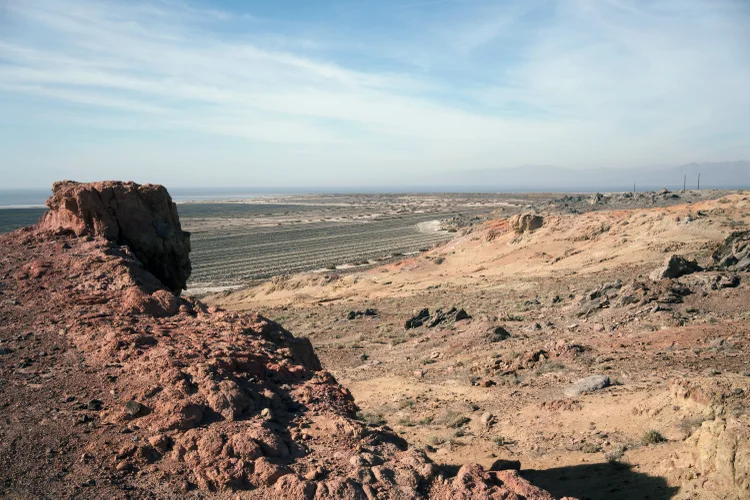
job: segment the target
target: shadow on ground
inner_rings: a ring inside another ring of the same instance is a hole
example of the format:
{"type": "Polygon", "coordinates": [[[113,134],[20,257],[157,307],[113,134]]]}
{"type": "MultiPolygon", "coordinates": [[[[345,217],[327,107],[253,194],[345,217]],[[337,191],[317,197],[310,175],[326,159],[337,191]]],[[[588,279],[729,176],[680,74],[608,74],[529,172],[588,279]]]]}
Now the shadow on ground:
{"type": "Polygon", "coordinates": [[[627,500],[631,499],[670,500],[677,492],[678,488],[669,486],[664,478],[648,475],[634,470],[632,466],[624,464],[599,463],[564,467],[541,470],[523,470],[521,474],[535,485],[548,491],[557,498],[568,496],[576,497],[581,500],[627,500]]]}

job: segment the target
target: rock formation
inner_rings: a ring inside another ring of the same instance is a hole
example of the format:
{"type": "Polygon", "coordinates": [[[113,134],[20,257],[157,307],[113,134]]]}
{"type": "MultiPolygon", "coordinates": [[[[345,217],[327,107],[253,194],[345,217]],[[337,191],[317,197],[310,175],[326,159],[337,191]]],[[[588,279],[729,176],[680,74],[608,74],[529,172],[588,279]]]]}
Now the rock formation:
{"type": "Polygon", "coordinates": [[[734,418],[724,419],[719,418],[714,420],[703,422],[700,429],[688,440],[688,444],[694,446],[697,456],[697,469],[721,490],[735,492],[738,498],[747,498],[750,493],[750,435],[748,422],[742,422],[734,418]]]}
{"type": "Polygon", "coordinates": [[[689,260],[677,255],[672,255],[666,259],[664,265],[660,268],[655,270],[650,274],[650,278],[654,281],[658,281],[667,278],[678,278],[682,276],[701,271],[702,269],[695,260],[689,260]]]}
{"type": "Polygon", "coordinates": [[[719,269],[740,272],[750,272],[750,231],[733,232],[718,249],[714,252],[713,257],[714,266],[719,269]]]}
{"type": "Polygon", "coordinates": [[[127,245],[147,270],[157,277],[168,289],[177,294],[184,289],[191,272],[189,256],[190,248],[189,233],[182,231],[176,207],[167,191],[163,186],[112,181],[84,184],[71,181],[63,181],[53,184],[53,196],[46,202],[50,209],[39,224],[40,228],[55,230],[65,229],[74,231],[78,235],[99,236],[120,245],[127,245]]]}
{"type": "Polygon", "coordinates": [[[531,213],[526,213],[522,214],[517,214],[511,217],[509,222],[512,229],[518,234],[529,232],[531,232],[542,227],[544,220],[541,216],[531,213]]]}
{"type": "Polygon", "coordinates": [[[239,314],[206,307],[200,302],[175,296],[189,275],[188,240],[181,230],[174,205],[163,187],[113,182],[90,184],[56,183],[48,214],[38,227],[22,229],[0,237],[0,390],[0,407],[5,418],[0,425],[0,497],[183,498],[188,495],[218,498],[401,498],[552,499],[548,493],[531,485],[515,471],[486,471],[476,464],[465,464],[454,478],[448,476],[422,452],[411,448],[386,426],[368,425],[356,418],[357,408],[350,393],[322,368],[308,340],[296,338],[279,325],[256,314],[239,314]]]}

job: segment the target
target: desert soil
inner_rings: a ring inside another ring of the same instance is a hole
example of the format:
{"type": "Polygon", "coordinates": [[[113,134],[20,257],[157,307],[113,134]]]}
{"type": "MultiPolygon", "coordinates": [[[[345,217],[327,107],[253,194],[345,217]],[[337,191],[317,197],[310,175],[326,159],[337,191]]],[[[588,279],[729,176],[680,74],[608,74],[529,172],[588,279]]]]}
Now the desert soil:
{"type": "Polygon", "coordinates": [[[721,441],[730,431],[747,436],[749,418],[750,365],[747,354],[750,338],[750,275],[718,269],[698,272],[675,279],[652,279],[649,275],[675,253],[710,268],[713,250],[731,233],[750,225],[748,193],[687,194],[673,199],[672,193],[651,194],[651,199],[572,197],[535,206],[544,219],[541,229],[518,233],[504,217],[460,229],[455,238],[427,252],[371,269],[345,274],[334,272],[277,277],[260,285],[207,297],[209,303],[232,310],[256,310],[311,340],[322,362],[354,396],[364,421],[386,424],[438,462],[456,466],[472,461],[487,466],[499,458],[521,461],[522,474],[554,495],[596,499],[637,498],[749,498],[748,451],[735,438],[728,465],[722,463],[721,441]],[[426,308],[433,319],[437,308],[446,311],[463,308],[470,318],[457,320],[455,313],[433,327],[405,328],[405,322],[426,308]],[[596,375],[607,377],[608,385],[577,395],[568,390],[576,380],[596,375]]]}

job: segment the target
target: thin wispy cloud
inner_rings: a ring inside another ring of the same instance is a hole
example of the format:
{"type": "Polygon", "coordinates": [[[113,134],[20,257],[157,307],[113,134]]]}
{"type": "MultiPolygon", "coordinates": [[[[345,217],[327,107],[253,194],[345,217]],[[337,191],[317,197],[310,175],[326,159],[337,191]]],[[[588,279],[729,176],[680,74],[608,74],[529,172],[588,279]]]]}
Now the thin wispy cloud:
{"type": "Polygon", "coordinates": [[[229,4],[170,0],[119,1],[41,0],[5,4],[0,27],[0,106],[6,110],[0,118],[9,184],[28,185],[61,177],[98,178],[107,164],[106,177],[131,177],[168,183],[182,175],[180,185],[234,183],[277,185],[290,180],[335,186],[417,179],[447,169],[505,167],[528,163],[601,167],[750,157],[744,126],[750,118],[750,8],[745,2],[592,0],[503,2],[463,1],[357,3],[316,2],[317,11],[302,1],[296,10],[265,2],[247,2],[240,11],[229,4]]]}

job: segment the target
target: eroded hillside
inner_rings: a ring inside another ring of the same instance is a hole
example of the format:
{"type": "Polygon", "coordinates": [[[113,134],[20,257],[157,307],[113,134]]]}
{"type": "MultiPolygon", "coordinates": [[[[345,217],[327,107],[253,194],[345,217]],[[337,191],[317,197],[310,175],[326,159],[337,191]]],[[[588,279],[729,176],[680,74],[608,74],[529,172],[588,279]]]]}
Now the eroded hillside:
{"type": "Polygon", "coordinates": [[[553,498],[501,462],[491,470],[471,463],[456,471],[438,465],[386,427],[355,418],[358,409],[350,392],[322,367],[309,341],[295,337],[278,324],[254,313],[226,312],[177,295],[189,276],[189,235],[182,232],[173,202],[163,187],[114,182],[88,184],[56,183],[50,209],[39,225],[0,236],[0,495],[4,498],[468,498],[553,498]]]}
{"type": "Polygon", "coordinates": [[[458,466],[473,460],[487,466],[499,459],[518,460],[523,475],[555,494],[591,498],[748,498],[750,485],[750,454],[748,449],[750,370],[748,366],[750,284],[746,259],[749,246],[750,202],[745,192],[713,200],[659,208],[627,210],[604,210],[582,214],[541,211],[541,227],[521,218],[499,219],[468,231],[429,253],[365,272],[346,275],[323,273],[277,278],[257,287],[211,297],[208,302],[235,310],[251,308],[280,321],[311,340],[324,366],[351,390],[367,420],[387,424],[434,459],[458,466]]]}

